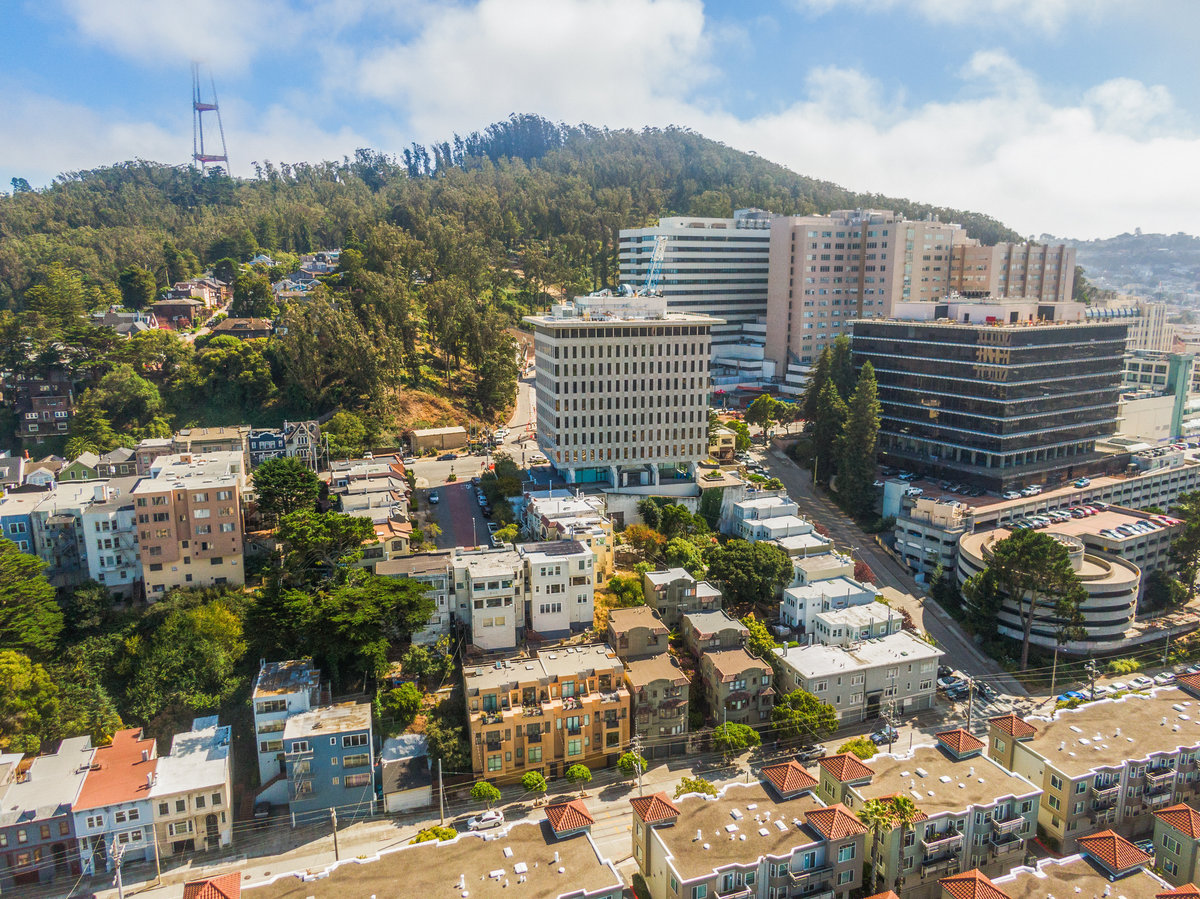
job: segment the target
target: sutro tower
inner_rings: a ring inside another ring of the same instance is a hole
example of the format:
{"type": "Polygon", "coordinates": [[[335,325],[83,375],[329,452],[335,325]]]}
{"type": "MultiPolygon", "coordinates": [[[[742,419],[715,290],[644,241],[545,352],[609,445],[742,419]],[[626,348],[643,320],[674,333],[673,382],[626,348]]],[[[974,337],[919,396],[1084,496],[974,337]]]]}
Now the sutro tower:
{"type": "Polygon", "coordinates": [[[222,163],[228,173],[228,159],[218,101],[216,94],[215,87],[210,68],[210,80],[211,102],[204,101],[201,95],[200,62],[192,62],[193,100],[193,160],[202,172],[209,163],[222,163]],[[206,151],[204,133],[204,115],[208,112],[215,112],[221,145],[219,154],[206,151]]]}

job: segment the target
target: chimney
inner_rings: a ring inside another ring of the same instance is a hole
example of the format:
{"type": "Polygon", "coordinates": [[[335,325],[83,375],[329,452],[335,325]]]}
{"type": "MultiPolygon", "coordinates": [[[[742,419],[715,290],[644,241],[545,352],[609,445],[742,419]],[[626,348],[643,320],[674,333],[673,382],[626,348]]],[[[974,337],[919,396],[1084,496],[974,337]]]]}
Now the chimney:
{"type": "Polygon", "coordinates": [[[142,762],[149,761],[149,750],[143,749],[141,752],[141,758],[142,762]]]}

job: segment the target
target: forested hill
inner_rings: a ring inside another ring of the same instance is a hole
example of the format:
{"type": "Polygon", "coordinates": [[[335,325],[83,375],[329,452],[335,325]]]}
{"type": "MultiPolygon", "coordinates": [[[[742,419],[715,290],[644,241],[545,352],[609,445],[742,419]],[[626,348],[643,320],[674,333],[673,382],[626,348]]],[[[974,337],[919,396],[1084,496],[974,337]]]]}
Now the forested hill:
{"type": "Polygon", "coordinates": [[[162,286],[188,267],[190,256],[203,265],[248,248],[247,231],[258,249],[296,254],[361,241],[381,222],[400,227],[419,252],[421,280],[461,274],[475,293],[504,283],[516,269],[547,285],[569,291],[613,284],[617,268],[616,231],[672,214],[728,215],[736,208],[755,206],[781,213],[807,213],[868,206],[899,210],[912,219],[932,214],[961,224],[986,243],[1020,236],[986,215],[852,191],[804,176],[683,129],[616,131],[558,125],[527,114],[431,147],[413,146],[394,157],[364,149],[343,161],[258,166],[258,177],[246,180],[138,160],[103,168],[64,174],[45,190],[29,190],[17,179],[12,195],[0,196],[0,306],[18,307],[41,267],[57,261],[81,272],[85,282],[104,291],[129,264],[151,269],[162,286]]]}

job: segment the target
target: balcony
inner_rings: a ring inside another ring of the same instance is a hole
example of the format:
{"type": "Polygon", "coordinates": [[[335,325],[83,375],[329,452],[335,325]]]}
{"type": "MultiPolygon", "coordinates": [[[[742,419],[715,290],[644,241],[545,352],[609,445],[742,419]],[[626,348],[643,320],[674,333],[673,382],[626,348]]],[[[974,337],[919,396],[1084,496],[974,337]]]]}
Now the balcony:
{"type": "Polygon", "coordinates": [[[1094,826],[1099,826],[1115,823],[1118,814],[1116,807],[1096,810],[1089,816],[1094,826]]]}
{"type": "Polygon", "coordinates": [[[542,743],[542,735],[541,731],[536,733],[530,733],[526,734],[526,742],[532,744],[542,743]]]}
{"type": "Polygon", "coordinates": [[[989,838],[989,841],[993,855],[999,857],[1007,855],[1023,850],[1025,841],[1014,834],[1002,835],[993,833],[989,838]]]}
{"type": "Polygon", "coordinates": [[[582,729],[579,725],[574,727],[565,727],[564,730],[569,736],[578,736],[582,733],[582,729]]]}
{"type": "Polygon", "coordinates": [[[731,887],[729,890],[718,888],[716,892],[717,899],[750,899],[754,894],[751,888],[744,885],[731,887]]]}
{"type": "Polygon", "coordinates": [[[1169,785],[1152,794],[1148,793],[1142,797],[1142,801],[1147,807],[1154,808],[1164,805],[1171,801],[1173,793],[1169,785]]]}
{"type": "Polygon", "coordinates": [[[486,743],[487,750],[490,752],[497,752],[501,750],[503,745],[501,741],[488,740],[486,743]]]}
{"type": "Polygon", "coordinates": [[[1121,787],[1119,782],[1117,782],[1106,786],[1093,785],[1093,796],[1096,803],[1102,805],[1113,803],[1118,799],[1121,787]]]}
{"type": "Polygon", "coordinates": [[[923,879],[935,876],[942,877],[960,873],[960,861],[957,855],[931,861],[927,861],[921,865],[920,872],[923,879]]]}
{"type": "Polygon", "coordinates": [[[1145,774],[1145,778],[1147,785],[1147,789],[1153,789],[1171,784],[1174,780],[1175,774],[1175,770],[1171,768],[1163,768],[1159,769],[1148,769],[1145,774]]]}
{"type": "Polygon", "coordinates": [[[935,834],[932,838],[920,840],[927,855],[946,851],[956,851],[961,848],[963,840],[963,834],[957,831],[950,831],[940,834],[935,834]]]}
{"type": "Polygon", "coordinates": [[[817,883],[828,878],[832,878],[835,870],[831,864],[823,867],[806,869],[799,871],[789,871],[788,876],[789,882],[794,885],[802,886],[817,883]]]}
{"type": "Polygon", "coordinates": [[[498,724],[502,722],[503,716],[501,712],[492,710],[486,710],[481,713],[481,724],[488,725],[498,724]]]}
{"type": "Polygon", "coordinates": [[[996,834],[1007,835],[1013,834],[1020,830],[1025,821],[1024,817],[1016,817],[1006,820],[993,820],[993,824],[996,834]]]}

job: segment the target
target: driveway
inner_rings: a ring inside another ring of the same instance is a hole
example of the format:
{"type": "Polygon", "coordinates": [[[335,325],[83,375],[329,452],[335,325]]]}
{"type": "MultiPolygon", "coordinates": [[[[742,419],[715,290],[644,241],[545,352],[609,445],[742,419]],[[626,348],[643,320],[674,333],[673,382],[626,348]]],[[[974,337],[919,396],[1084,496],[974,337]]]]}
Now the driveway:
{"type": "Polygon", "coordinates": [[[429,519],[435,522],[442,532],[436,539],[436,545],[440,550],[457,546],[469,547],[489,545],[490,539],[487,522],[482,514],[473,488],[469,480],[436,487],[440,500],[438,504],[432,505],[427,501],[430,490],[422,490],[418,493],[421,508],[422,528],[429,519]]]}

